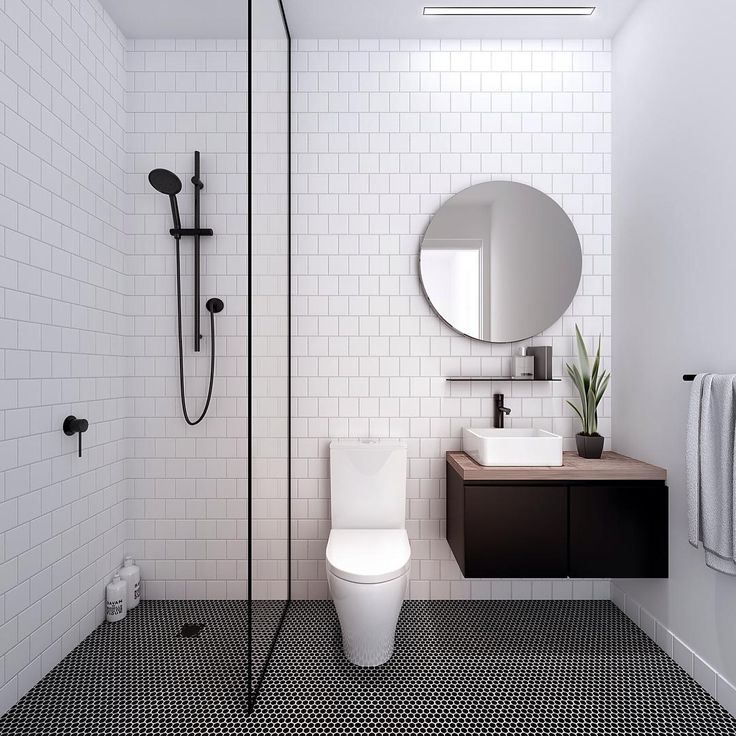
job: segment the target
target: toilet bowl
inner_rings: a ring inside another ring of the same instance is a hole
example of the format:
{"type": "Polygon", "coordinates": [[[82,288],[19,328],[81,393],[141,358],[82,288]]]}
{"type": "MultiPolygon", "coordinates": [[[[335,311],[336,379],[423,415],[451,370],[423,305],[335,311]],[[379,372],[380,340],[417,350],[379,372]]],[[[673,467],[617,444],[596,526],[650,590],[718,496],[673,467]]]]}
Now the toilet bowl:
{"type": "Polygon", "coordinates": [[[371,667],[385,664],[393,654],[397,621],[408,586],[411,550],[404,525],[406,494],[406,449],[403,444],[392,441],[338,441],[330,444],[332,526],[326,552],[327,580],[340,622],[344,656],[354,665],[371,667]]]}
{"type": "Polygon", "coordinates": [[[408,585],[410,560],[410,546],[405,530],[378,530],[340,529],[331,531],[327,549],[327,575],[329,587],[340,620],[344,654],[349,661],[360,666],[378,666],[389,660],[393,653],[396,626],[408,585]]]}

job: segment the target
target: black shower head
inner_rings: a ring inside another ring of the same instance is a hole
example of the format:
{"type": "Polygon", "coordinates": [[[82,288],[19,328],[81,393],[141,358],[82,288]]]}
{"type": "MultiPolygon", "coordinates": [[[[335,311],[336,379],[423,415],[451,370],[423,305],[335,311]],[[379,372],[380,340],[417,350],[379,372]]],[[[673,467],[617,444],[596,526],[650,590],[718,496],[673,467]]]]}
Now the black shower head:
{"type": "MultiPolygon", "coordinates": [[[[182,190],[182,183],[178,176],[169,170],[159,168],[151,171],[148,178],[151,185],[159,192],[169,196],[174,227],[177,231],[181,230],[181,224],[179,210],[176,195],[182,190]]],[[[181,235],[175,235],[177,242],[181,235]]]]}
{"type": "Polygon", "coordinates": [[[148,178],[151,185],[158,191],[169,196],[174,196],[180,192],[182,188],[182,183],[178,176],[169,170],[158,168],[150,172],[148,178]]]}

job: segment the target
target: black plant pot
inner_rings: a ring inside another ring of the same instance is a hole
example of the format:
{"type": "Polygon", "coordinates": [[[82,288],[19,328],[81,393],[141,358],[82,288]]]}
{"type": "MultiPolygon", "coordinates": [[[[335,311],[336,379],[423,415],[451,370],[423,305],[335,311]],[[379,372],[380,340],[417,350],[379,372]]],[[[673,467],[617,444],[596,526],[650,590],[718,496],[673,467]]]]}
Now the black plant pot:
{"type": "Polygon", "coordinates": [[[604,443],[604,437],[600,435],[585,435],[579,432],[576,436],[576,443],[579,456],[588,459],[600,459],[602,454],[604,443]]]}

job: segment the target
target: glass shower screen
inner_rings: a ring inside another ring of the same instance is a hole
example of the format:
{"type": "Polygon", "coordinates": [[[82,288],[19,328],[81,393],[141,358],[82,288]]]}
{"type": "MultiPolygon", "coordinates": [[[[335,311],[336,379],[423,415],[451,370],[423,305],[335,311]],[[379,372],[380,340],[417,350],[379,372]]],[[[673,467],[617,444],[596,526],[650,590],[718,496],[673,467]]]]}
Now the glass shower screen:
{"type": "Polygon", "coordinates": [[[249,708],[253,708],[290,601],[290,242],[290,39],[280,0],[249,0],[248,124],[249,153],[248,180],[248,424],[248,666],[249,708]]]}

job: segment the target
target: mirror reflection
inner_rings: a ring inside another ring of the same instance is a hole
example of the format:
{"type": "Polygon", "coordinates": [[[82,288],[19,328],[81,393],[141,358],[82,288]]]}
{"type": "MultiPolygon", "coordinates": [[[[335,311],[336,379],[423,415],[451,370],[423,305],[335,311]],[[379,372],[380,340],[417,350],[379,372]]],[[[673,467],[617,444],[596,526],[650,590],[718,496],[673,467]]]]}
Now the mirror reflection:
{"type": "Polygon", "coordinates": [[[455,330],[476,339],[492,342],[513,342],[541,333],[561,317],[575,296],[581,278],[582,258],[579,238],[570,219],[558,204],[542,192],[529,186],[509,181],[484,182],[463,190],[446,202],[434,216],[420,245],[420,278],[427,298],[440,317],[455,330]]]}

